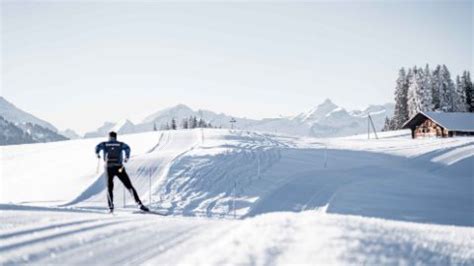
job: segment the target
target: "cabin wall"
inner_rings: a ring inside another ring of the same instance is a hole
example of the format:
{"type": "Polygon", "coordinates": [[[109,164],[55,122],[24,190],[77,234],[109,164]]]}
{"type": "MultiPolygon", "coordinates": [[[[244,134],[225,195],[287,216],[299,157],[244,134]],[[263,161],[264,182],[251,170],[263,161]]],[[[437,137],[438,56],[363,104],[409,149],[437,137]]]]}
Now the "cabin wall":
{"type": "Polygon", "coordinates": [[[420,125],[416,126],[414,130],[413,135],[414,138],[425,137],[445,137],[450,136],[450,135],[449,131],[440,126],[431,120],[429,119],[425,119],[420,125]]]}
{"type": "Polygon", "coordinates": [[[474,136],[474,130],[468,128],[465,130],[449,130],[443,127],[442,125],[438,124],[422,113],[418,113],[417,115],[405,123],[404,128],[408,128],[411,130],[411,134],[412,138],[435,137],[442,137],[469,136],[474,136]]]}

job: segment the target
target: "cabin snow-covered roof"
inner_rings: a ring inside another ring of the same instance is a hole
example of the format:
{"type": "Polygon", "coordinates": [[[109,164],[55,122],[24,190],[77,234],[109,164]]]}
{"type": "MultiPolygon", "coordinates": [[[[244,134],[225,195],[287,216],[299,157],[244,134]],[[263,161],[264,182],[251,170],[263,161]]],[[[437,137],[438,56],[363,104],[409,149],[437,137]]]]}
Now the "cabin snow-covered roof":
{"type": "Polygon", "coordinates": [[[474,132],[474,113],[466,112],[420,112],[406,122],[403,126],[403,128],[413,128],[419,123],[423,117],[427,117],[439,125],[451,131],[474,132]]]}

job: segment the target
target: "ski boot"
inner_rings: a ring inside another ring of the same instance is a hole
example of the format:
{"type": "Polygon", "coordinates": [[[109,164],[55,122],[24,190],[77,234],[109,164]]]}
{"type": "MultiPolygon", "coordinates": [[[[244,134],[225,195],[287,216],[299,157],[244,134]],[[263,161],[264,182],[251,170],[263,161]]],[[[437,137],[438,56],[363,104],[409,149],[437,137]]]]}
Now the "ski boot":
{"type": "Polygon", "coordinates": [[[140,204],[139,207],[140,210],[145,212],[149,212],[150,211],[147,207],[142,204],[140,204]]]}

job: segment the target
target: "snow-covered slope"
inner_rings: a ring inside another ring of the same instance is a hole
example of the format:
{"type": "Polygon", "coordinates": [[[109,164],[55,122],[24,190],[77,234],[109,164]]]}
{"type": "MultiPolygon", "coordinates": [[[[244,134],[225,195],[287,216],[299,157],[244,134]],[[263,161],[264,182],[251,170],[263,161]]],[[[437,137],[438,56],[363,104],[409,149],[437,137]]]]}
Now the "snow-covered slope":
{"type": "MultiPolygon", "coordinates": [[[[467,138],[411,140],[408,136],[367,141],[363,139],[319,139],[288,137],[241,131],[194,129],[196,130],[165,131],[126,135],[122,139],[132,146],[133,157],[127,168],[142,198],[154,207],[174,213],[195,216],[233,216],[246,217],[274,211],[297,211],[321,209],[331,213],[352,214],[392,219],[447,224],[472,225],[472,164],[474,149],[473,139],[467,138]]],[[[94,207],[104,207],[105,192],[102,174],[95,174],[97,162],[93,154],[93,147],[101,139],[89,139],[47,144],[6,147],[2,148],[3,182],[2,202],[56,201],[69,206],[94,207]]],[[[122,203],[122,195],[120,183],[116,188],[116,201],[122,203]]],[[[126,205],[134,204],[126,194],[126,205]]]]}
{"type": "Polygon", "coordinates": [[[2,223],[0,230],[0,264],[5,265],[208,265],[320,265],[388,265],[472,265],[474,261],[474,232],[472,228],[420,224],[369,218],[309,212],[296,214],[290,213],[276,213],[263,215],[241,221],[192,218],[188,217],[166,217],[125,213],[109,216],[92,212],[0,205],[2,223]]]}
{"type": "Polygon", "coordinates": [[[474,140],[470,138],[428,139],[411,140],[406,131],[381,133],[378,140],[367,140],[362,136],[340,139],[318,139],[265,134],[252,132],[209,129],[163,131],[125,135],[120,139],[131,145],[133,157],[126,168],[143,201],[155,210],[168,213],[168,217],[134,214],[135,206],[117,179],[115,183],[115,203],[118,208],[115,216],[104,216],[105,204],[103,173],[96,173],[97,161],[93,153],[94,145],[103,139],[87,139],[50,143],[0,147],[2,164],[0,205],[2,225],[0,229],[0,264],[7,264],[151,264],[192,264],[205,265],[240,264],[288,264],[292,263],[345,264],[474,264],[473,175],[474,140]],[[228,218],[247,218],[241,221],[228,218]]]}

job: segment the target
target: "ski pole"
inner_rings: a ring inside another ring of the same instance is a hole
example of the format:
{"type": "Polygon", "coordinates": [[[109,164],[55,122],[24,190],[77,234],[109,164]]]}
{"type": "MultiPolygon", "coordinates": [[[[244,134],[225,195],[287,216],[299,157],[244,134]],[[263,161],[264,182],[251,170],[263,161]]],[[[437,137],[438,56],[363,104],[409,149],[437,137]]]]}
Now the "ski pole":
{"type": "Polygon", "coordinates": [[[126,204],[126,199],[125,186],[123,186],[123,208],[125,208],[126,204]]]}
{"type": "Polygon", "coordinates": [[[235,205],[236,191],[237,183],[238,182],[234,181],[234,189],[233,187],[234,192],[233,195],[234,193],[233,198],[233,214],[235,220],[236,218],[236,203],[235,205]]]}
{"type": "Polygon", "coordinates": [[[102,158],[98,157],[98,159],[96,171],[97,175],[99,173],[100,165],[100,159],[102,158]]]}
{"type": "Polygon", "coordinates": [[[150,206],[152,202],[151,190],[151,186],[152,180],[151,182],[152,176],[152,169],[150,169],[149,172],[149,202],[150,206]]]}
{"type": "Polygon", "coordinates": [[[324,161],[324,168],[327,168],[327,163],[328,159],[327,152],[327,146],[325,143],[324,161]]]}
{"type": "MultiPolygon", "coordinates": [[[[126,199],[125,186],[123,186],[123,208],[125,208],[126,204],[126,199]]],[[[120,172],[121,174],[124,169],[124,165],[122,165],[118,170],[119,174],[120,172]]]]}

